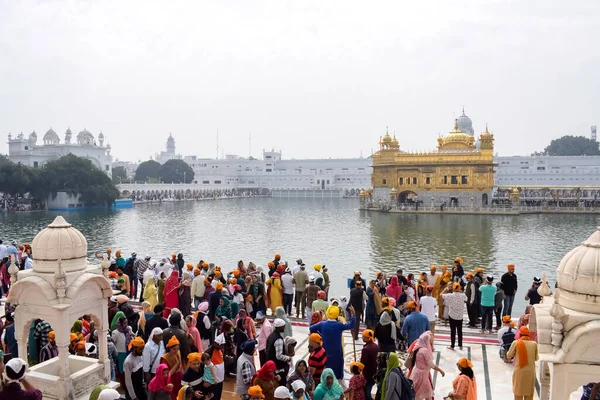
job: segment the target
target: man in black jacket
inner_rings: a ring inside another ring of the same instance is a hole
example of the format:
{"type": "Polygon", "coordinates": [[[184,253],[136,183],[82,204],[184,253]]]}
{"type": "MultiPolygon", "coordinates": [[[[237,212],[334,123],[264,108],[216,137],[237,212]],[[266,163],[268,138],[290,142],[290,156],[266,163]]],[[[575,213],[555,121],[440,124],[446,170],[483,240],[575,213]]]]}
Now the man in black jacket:
{"type": "Polygon", "coordinates": [[[180,343],[180,352],[182,360],[187,360],[187,357],[190,352],[190,348],[185,331],[180,327],[181,320],[181,316],[178,314],[174,314],[169,317],[169,322],[170,326],[163,330],[163,342],[166,348],[169,341],[174,335],[180,343]]]}
{"type": "Polygon", "coordinates": [[[166,329],[169,325],[167,321],[162,315],[164,308],[163,304],[157,304],[154,308],[153,313],[154,311],[154,316],[147,320],[145,327],[144,334],[144,341],[147,342],[150,334],[154,328],[158,327],[162,329],[162,330],[166,329]]]}
{"type": "Polygon", "coordinates": [[[501,278],[502,287],[505,295],[504,306],[502,314],[504,316],[512,314],[512,309],[514,301],[518,286],[516,274],[514,272],[516,267],[512,264],[509,264],[507,267],[508,272],[504,274],[501,278]]]}

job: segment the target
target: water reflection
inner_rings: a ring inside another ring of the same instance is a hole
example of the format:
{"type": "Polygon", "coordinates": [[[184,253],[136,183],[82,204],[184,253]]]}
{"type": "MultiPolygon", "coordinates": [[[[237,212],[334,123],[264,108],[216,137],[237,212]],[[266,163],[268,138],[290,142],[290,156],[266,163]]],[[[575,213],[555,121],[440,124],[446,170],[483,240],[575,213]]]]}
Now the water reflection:
{"type": "MultiPolygon", "coordinates": [[[[515,263],[520,286],[515,305],[517,312],[524,309],[524,295],[533,277],[547,271],[553,287],[556,267],[564,255],[593,232],[599,221],[599,216],[557,215],[497,216],[422,215],[369,213],[357,211],[357,200],[341,199],[324,200],[300,199],[240,199],[229,200],[142,205],[119,211],[97,210],[65,213],[65,218],[87,236],[90,258],[97,251],[110,247],[123,250],[125,255],[133,251],[156,258],[183,251],[186,261],[195,263],[204,258],[221,265],[227,270],[232,270],[239,259],[265,265],[275,253],[281,253],[284,259],[293,264],[300,256],[308,266],[319,263],[328,265],[332,281],[332,294],[347,293],[346,280],[358,268],[368,277],[381,270],[391,274],[400,266],[413,273],[428,269],[430,264],[451,264],[456,256],[463,257],[465,269],[470,270],[480,266],[499,279],[508,263],[515,263]]],[[[58,214],[49,212],[0,215],[0,238],[28,242],[58,214]]]]}

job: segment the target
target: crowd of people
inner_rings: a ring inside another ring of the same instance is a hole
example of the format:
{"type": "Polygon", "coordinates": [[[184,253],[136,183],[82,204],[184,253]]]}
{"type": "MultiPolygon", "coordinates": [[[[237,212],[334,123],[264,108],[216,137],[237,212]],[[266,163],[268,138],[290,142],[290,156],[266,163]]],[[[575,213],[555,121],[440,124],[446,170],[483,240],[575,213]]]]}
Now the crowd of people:
{"type": "MultiPolygon", "coordinates": [[[[330,295],[330,280],[327,265],[315,264],[309,270],[300,258],[291,266],[278,255],[264,267],[239,261],[235,268],[226,269],[204,260],[188,264],[180,252],[153,262],[150,256],[140,257],[134,252],[126,259],[120,250],[108,249],[103,255],[110,263],[108,278],[114,293],[108,302],[109,331],[108,352],[111,363],[111,378],[120,382],[126,399],[221,399],[225,379],[235,379],[235,390],[241,399],[350,400],[433,399],[432,369],[444,377],[445,373],[433,360],[436,324],[448,324],[451,332],[450,351],[463,346],[463,322],[472,327],[481,325],[481,334],[498,334],[501,358],[514,364],[513,390],[516,398],[530,399],[533,393],[537,352],[535,332],[528,331],[529,310],[515,323],[510,315],[519,284],[512,264],[497,283],[480,268],[466,274],[462,259],[456,258],[453,267],[431,265],[428,272],[404,275],[401,268],[390,278],[380,271],[368,283],[357,270],[348,282],[349,294],[337,298],[330,295]],[[297,342],[293,335],[290,316],[307,320],[309,328],[309,354],[307,359],[294,360],[297,342]],[[354,342],[360,339],[363,345],[351,364],[345,365],[343,331],[349,331],[354,342]],[[352,376],[347,385],[344,380],[344,369],[350,370],[352,376]],[[141,311],[132,305],[133,299],[141,301],[141,311]]],[[[31,365],[59,356],[52,327],[42,318],[31,323],[27,354],[19,355],[12,322],[14,308],[7,303],[2,347],[14,359],[20,357],[31,365]]],[[[69,353],[83,357],[98,357],[98,331],[93,316],[83,314],[71,327],[69,353]]],[[[477,385],[471,361],[457,355],[457,373],[449,399],[477,399],[477,385]]],[[[0,245],[0,252],[6,252],[0,272],[3,284],[8,266],[14,261],[23,270],[31,256],[31,246],[12,244],[8,246],[0,245]]],[[[90,399],[120,399],[119,393],[107,387],[97,387],[90,399]]],[[[537,290],[542,283],[537,277],[525,297],[534,305],[542,299],[537,290]]],[[[23,394],[34,390],[23,385],[23,394]]]]}
{"type": "Polygon", "coordinates": [[[270,196],[270,191],[265,188],[251,188],[247,189],[192,189],[185,190],[181,189],[169,190],[134,190],[129,197],[134,201],[155,201],[190,200],[203,200],[223,198],[238,197],[270,196]]]}

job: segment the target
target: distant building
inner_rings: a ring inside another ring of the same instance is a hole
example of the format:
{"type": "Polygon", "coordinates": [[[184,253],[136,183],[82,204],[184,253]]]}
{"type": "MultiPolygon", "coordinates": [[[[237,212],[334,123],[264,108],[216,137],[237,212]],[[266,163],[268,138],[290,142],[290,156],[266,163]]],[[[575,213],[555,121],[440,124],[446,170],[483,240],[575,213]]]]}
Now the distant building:
{"type": "Polygon", "coordinates": [[[72,133],[69,128],[65,133],[64,142],[60,144],[60,139],[57,133],[51,128],[44,134],[41,145],[37,143],[38,137],[34,130],[26,139],[22,132],[14,138],[10,133],[8,139],[9,150],[8,157],[12,162],[36,168],[40,167],[47,162],[70,154],[88,159],[98,168],[105,172],[110,177],[112,174],[112,160],[110,143],[104,146],[105,137],[102,131],[98,136],[98,143],[90,132],[85,129],[77,134],[76,142],[71,143],[72,133]]]}
{"type": "Polygon", "coordinates": [[[155,160],[162,164],[171,159],[181,159],[193,168],[195,175],[194,180],[208,189],[259,188],[290,190],[326,190],[339,189],[357,192],[370,186],[371,166],[371,160],[367,158],[323,159],[282,159],[282,151],[263,151],[263,159],[246,158],[235,155],[227,155],[221,159],[205,159],[194,156],[182,156],[176,153],[174,137],[170,134],[166,144],[166,150],[156,155],[155,160]]]}
{"type": "Polygon", "coordinates": [[[507,188],[512,187],[526,187],[553,188],[600,187],[600,156],[537,156],[497,156],[494,160],[497,165],[494,177],[494,186],[507,188]]]}

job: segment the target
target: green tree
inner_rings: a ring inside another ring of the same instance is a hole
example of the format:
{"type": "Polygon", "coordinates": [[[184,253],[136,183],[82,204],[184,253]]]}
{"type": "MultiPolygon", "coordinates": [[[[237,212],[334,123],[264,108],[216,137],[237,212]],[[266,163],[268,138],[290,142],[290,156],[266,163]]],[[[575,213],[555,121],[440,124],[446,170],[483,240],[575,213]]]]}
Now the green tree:
{"type": "Polygon", "coordinates": [[[182,160],[177,159],[169,160],[160,167],[159,171],[159,175],[162,181],[168,183],[189,183],[193,181],[194,177],[194,172],[192,168],[186,163],[182,160]]]}
{"type": "Polygon", "coordinates": [[[110,205],[118,198],[119,192],[110,179],[104,172],[94,166],[90,160],[69,154],[56,160],[48,162],[42,169],[41,176],[46,193],[51,194],[55,196],[57,192],[64,191],[71,195],[79,195],[84,204],[93,205],[110,205]]]}
{"type": "Polygon", "coordinates": [[[575,136],[567,135],[556,139],[552,140],[548,146],[540,153],[534,153],[537,154],[555,156],[572,156],[595,155],[600,155],[599,143],[583,136],[575,136]]]}
{"type": "Polygon", "coordinates": [[[159,171],[161,164],[153,160],[149,160],[139,164],[138,168],[136,170],[134,179],[137,181],[141,181],[145,182],[149,180],[158,180],[159,176],[159,171]]]}
{"type": "Polygon", "coordinates": [[[124,167],[122,166],[112,167],[112,183],[117,184],[127,180],[127,173],[124,167]]]}

